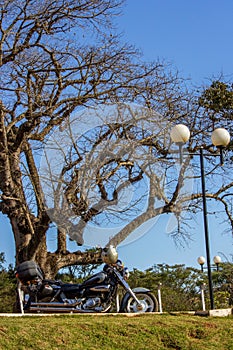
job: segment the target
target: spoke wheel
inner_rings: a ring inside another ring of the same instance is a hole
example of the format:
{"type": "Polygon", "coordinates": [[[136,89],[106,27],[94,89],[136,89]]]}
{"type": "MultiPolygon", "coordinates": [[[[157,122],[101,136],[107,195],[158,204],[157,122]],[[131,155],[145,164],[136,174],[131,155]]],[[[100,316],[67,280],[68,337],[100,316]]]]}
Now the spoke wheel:
{"type": "Polygon", "coordinates": [[[151,293],[135,293],[136,296],[140,302],[140,305],[138,305],[134,299],[130,296],[127,301],[125,309],[125,312],[130,313],[139,313],[150,312],[154,312],[158,311],[158,304],[157,300],[153,294],[151,293]]]}

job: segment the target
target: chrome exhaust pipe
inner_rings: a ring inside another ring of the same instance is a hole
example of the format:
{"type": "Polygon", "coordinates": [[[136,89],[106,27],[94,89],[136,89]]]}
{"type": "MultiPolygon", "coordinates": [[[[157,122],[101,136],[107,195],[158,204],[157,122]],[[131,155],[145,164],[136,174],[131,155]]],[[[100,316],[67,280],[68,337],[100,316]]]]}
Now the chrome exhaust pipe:
{"type": "Polygon", "coordinates": [[[62,308],[71,308],[75,307],[81,303],[79,302],[70,303],[54,302],[31,302],[30,307],[43,307],[62,308]]]}
{"type": "Polygon", "coordinates": [[[35,312],[35,311],[39,312],[48,313],[58,313],[56,312],[63,313],[67,313],[74,312],[75,309],[69,308],[60,308],[44,307],[30,307],[29,309],[29,313],[31,310],[31,312],[35,312]]]}
{"type": "Polygon", "coordinates": [[[39,312],[50,313],[52,312],[57,313],[92,313],[97,312],[93,310],[84,310],[72,308],[58,307],[47,307],[33,306],[28,309],[29,313],[30,311],[35,312],[35,311],[39,312]]]}

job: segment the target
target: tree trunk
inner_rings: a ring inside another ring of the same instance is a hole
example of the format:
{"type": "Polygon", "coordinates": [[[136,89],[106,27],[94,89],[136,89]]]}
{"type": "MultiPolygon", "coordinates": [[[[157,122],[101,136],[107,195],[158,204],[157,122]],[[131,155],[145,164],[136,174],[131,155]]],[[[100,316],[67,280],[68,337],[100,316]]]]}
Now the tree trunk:
{"type": "Polygon", "coordinates": [[[101,252],[100,250],[96,252],[85,252],[77,251],[73,253],[67,252],[65,254],[56,252],[52,253],[47,251],[46,257],[40,254],[37,255],[36,260],[38,264],[42,269],[45,275],[45,278],[51,279],[55,278],[56,275],[59,270],[64,267],[74,265],[102,264],[101,256],[101,252]]]}
{"type": "MultiPolygon", "coordinates": [[[[66,237],[65,232],[58,231],[58,248],[56,252],[49,252],[47,247],[46,238],[46,232],[40,238],[40,242],[35,245],[35,237],[29,234],[27,235],[20,235],[22,240],[18,240],[18,244],[16,244],[16,250],[17,264],[27,260],[31,260],[36,261],[43,271],[46,278],[51,279],[55,278],[58,271],[62,268],[68,266],[75,265],[102,264],[101,255],[101,250],[94,252],[84,252],[78,251],[71,253],[66,250],[66,237]],[[23,247],[22,246],[22,241],[24,242],[23,247]]],[[[14,234],[17,238],[19,234],[17,226],[12,226],[15,231],[14,234]]]]}

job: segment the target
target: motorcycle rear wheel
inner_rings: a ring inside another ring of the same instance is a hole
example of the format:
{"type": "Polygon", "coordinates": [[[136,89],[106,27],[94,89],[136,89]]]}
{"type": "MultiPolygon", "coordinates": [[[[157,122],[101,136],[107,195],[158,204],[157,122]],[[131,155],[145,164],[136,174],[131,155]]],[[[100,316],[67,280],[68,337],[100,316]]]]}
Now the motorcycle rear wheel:
{"type": "Polygon", "coordinates": [[[127,298],[125,309],[124,307],[124,312],[129,313],[136,313],[153,312],[157,312],[158,310],[158,302],[156,298],[152,293],[148,292],[136,292],[135,294],[136,296],[140,302],[140,306],[137,304],[133,297],[129,296],[128,300],[127,298]]]}

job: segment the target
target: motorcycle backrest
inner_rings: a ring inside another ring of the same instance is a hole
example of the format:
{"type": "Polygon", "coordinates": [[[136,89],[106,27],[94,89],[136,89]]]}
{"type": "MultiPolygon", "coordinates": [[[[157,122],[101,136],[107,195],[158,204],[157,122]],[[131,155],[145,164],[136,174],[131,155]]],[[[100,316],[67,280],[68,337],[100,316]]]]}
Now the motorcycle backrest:
{"type": "Polygon", "coordinates": [[[24,284],[27,282],[38,279],[43,280],[44,276],[43,277],[43,273],[39,266],[33,261],[26,261],[17,266],[16,271],[16,277],[24,284]]]}

